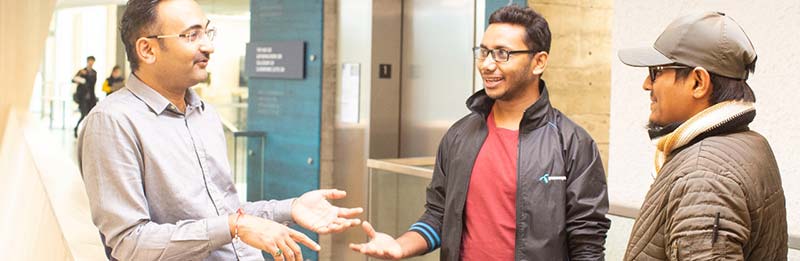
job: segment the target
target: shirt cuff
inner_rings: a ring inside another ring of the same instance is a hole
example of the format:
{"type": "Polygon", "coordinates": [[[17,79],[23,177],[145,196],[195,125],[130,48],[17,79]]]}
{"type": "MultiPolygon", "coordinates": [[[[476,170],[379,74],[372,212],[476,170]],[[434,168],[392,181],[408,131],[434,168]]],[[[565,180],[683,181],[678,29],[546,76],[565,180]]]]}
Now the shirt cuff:
{"type": "Polygon", "coordinates": [[[292,203],[297,198],[289,198],[291,199],[280,200],[274,205],[273,216],[273,221],[280,223],[288,223],[293,221],[291,213],[292,209],[292,203]]]}
{"type": "Polygon", "coordinates": [[[232,240],[230,229],[228,222],[228,215],[225,215],[206,219],[208,232],[210,249],[215,250],[221,247],[226,244],[229,244],[232,240]]]}

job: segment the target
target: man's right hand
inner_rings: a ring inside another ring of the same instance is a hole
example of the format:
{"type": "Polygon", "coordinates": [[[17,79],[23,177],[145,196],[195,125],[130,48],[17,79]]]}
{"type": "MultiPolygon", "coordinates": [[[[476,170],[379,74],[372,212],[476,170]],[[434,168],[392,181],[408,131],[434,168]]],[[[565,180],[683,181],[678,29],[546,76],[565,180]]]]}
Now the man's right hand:
{"type": "MultiPolygon", "coordinates": [[[[247,215],[242,215],[238,221],[238,237],[245,243],[251,246],[262,250],[271,254],[276,261],[292,260],[299,261],[303,260],[301,249],[297,243],[301,243],[315,251],[320,251],[320,246],[304,234],[276,222],[258,217],[247,215]]],[[[235,219],[237,215],[233,214],[231,218],[235,219]]],[[[235,225],[230,228],[234,230],[235,225]]]]}
{"type": "Polygon", "coordinates": [[[376,232],[369,222],[363,221],[362,226],[369,238],[369,242],[361,244],[350,244],[350,248],[353,250],[369,256],[377,258],[395,260],[403,258],[403,250],[399,242],[387,234],[376,232]]]}

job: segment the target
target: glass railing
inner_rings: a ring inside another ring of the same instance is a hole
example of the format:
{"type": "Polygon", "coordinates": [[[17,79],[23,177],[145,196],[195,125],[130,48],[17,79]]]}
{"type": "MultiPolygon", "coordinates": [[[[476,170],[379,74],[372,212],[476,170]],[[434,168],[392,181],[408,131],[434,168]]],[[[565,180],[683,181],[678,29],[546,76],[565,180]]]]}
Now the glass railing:
{"type": "Polygon", "coordinates": [[[259,131],[246,131],[247,119],[247,103],[215,104],[222,121],[227,145],[228,157],[235,186],[237,190],[240,201],[245,202],[248,190],[247,183],[249,174],[253,177],[263,177],[263,154],[266,143],[266,133],[259,131]]]}
{"type": "MultiPolygon", "coordinates": [[[[408,158],[404,159],[368,160],[367,165],[368,169],[367,194],[367,211],[368,221],[374,226],[377,231],[396,237],[406,232],[411,225],[417,221],[424,211],[425,199],[425,189],[430,181],[432,170],[434,163],[434,158],[408,158]]],[[[424,256],[413,258],[407,260],[419,260],[432,261],[439,260],[439,249],[424,256]]]]}

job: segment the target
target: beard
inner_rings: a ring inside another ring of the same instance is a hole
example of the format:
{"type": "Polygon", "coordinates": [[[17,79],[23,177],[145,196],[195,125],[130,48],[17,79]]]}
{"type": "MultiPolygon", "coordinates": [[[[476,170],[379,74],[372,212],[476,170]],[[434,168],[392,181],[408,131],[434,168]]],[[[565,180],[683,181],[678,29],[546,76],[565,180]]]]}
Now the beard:
{"type": "Polygon", "coordinates": [[[508,101],[512,100],[516,98],[534,81],[538,80],[534,75],[530,73],[532,64],[531,66],[530,62],[520,73],[511,77],[506,77],[506,84],[508,84],[506,91],[498,95],[489,95],[489,97],[495,100],[508,101]]]}
{"type": "Polygon", "coordinates": [[[659,124],[652,121],[648,121],[647,126],[646,124],[646,129],[649,131],[657,131],[665,127],[664,126],[664,125],[659,124]]]}
{"type": "Polygon", "coordinates": [[[672,132],[679,127],[682,123],[683,122],[678,122],[665,125],[659,124],[652,121],[649,121],[647,125],[646,124],[646,128],[650,137],[650,139],[654,139],[668,134],[672,132]]]}
{"type": "MultiPolygon", "coordinates": [[[[517,84],[511,85],[510,85],[508,89],[504,92],[498,95],[489,95],[489,97],[495,100],[508,101],[512,100],[517,97],[519,96],[519,95],[525,87],[523,83],[519,82],[515,83],[517,84]]],[[[487,94],[488,96],[488,91],[487,94]]]]}

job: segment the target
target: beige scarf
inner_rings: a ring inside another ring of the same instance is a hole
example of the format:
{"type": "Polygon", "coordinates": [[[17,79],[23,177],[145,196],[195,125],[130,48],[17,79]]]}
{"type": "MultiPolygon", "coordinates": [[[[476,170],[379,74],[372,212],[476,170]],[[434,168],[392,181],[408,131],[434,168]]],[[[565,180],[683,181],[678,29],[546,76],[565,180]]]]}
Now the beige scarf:
{"type": "Polygon", "coordinates": [[[694,138],[731,120],[748,112],[755,110],[753,102],[733,101],[726,101],[714,105],[706,109],[695,115],[685,122],[672,132],[666,135],[657,138],[653,140],[657,147],[655,158],[655,173],[659,173],[667,158],[673,150],[677,149],[691,142],[694,138]]]}

